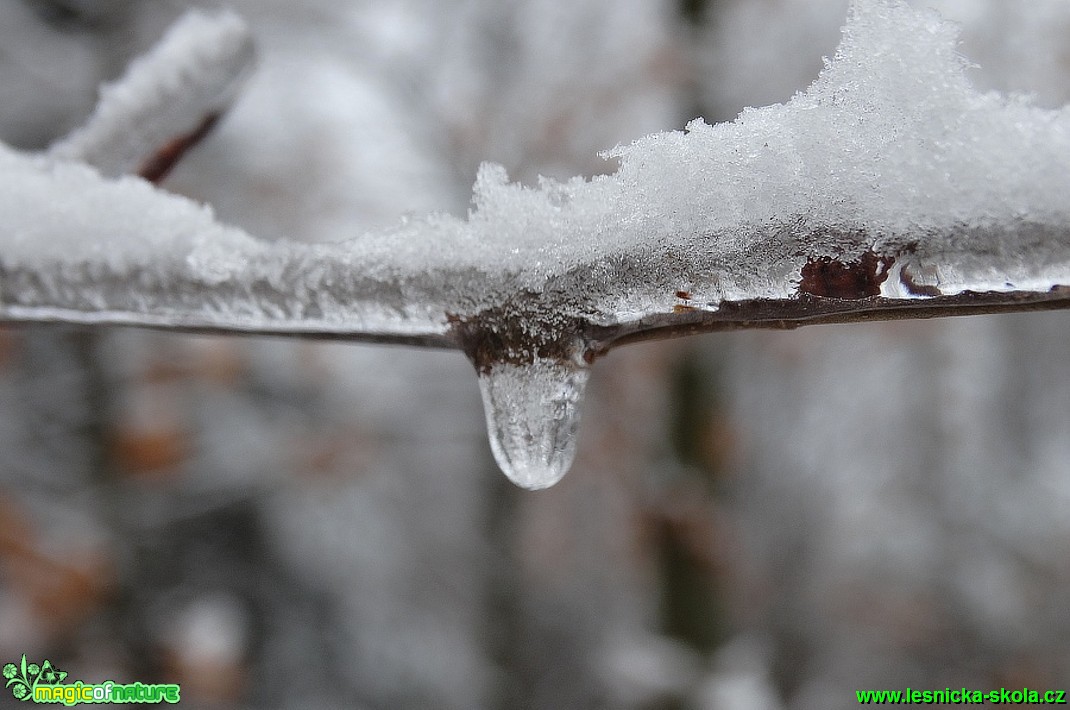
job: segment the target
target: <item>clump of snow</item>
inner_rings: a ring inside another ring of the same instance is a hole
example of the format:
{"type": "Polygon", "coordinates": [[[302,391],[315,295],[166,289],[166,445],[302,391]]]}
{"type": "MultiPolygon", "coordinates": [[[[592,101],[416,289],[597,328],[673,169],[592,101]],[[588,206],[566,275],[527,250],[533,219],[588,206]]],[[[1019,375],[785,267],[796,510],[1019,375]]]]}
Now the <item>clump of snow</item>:
{"type": "MultiPolygon", "coordinates": [[[[40,269],[90,267],[104,273],[126,272],[138,268],[162,268],[189,252],[196,238],[207,238],[228,230],[216,223],[211,209],[154,189],[150,184],[133,176],[104,181],[96,170],[86,165],[22,154],[0,145],[0,176],[4,187],[0,192],[0,212],[3,216],[3,237],[0,259],[6,266],[40,269]]],[[[72,275],[71,288],[78,286],[72,275]]]]}
{"type": "MultiPolygon", "coordinates": [[[[874,0],[853,3],[838,51],[817,81],[786,104],[744,111],[734,123],[711,126],[694,120],[685,132],[657,134],[610,152],[623,162],[617,177],[628,197],[626,224],[638,224],[631,238],[641,242],[648,233],[674,234],[706,254],[739,254],[738,260],[721,265],[723,282],[735,287],[713,298],[760,296],[761,272],[776,274],[773,263],[799,252],[834,255],[906,241],[953,264],[969,251],[990,255],[996,242],[1014,249],[1023,223],[1066,225],[1070,212],[1061,195],[1070,177],[1070,111],[1037,109],[1027,99],[974,91],[966,77],[967,61],[956,52],[956,28],[929,11],[915,11],[899,1],[874,0]],[[853,244],[820,243],[821,227],[866,235],[853,244]],[[756,280],[740,281],[738,274],[760,264],[767,259],[756,280]],[[973,230],[987,230],[974,244],[958,237],[973,230]]],[[[1062,283],[1066,281],[1066,236],[1059,245],[1062,283]]],[[[792,284],[781,280],[773,290],[789,296],[792,284]]],[[[997,277],[989,285],[998,291],[1004,287],[997,277]]],[[[1014,266],[988,262],[999,271],[1014,266]]],[[[1033,258],[1037,266],[1050,262],[1033,258]]]]}

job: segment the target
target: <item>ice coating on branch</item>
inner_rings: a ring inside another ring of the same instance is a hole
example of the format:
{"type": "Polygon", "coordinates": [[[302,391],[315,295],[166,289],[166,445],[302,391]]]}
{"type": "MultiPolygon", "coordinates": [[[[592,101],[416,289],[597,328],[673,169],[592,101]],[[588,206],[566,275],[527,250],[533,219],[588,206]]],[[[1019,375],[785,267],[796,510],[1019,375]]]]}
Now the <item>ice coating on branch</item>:
{"type": "MultiPolygon", "coordinates": [[[[103,310],[158,322],[185,313],[183,323],[249,329],[382,335],[448,334],[452,316],[472,317],[489,310],[550,322],[620,325],[691,308],[715,313],[723,302],[795,298],[808,260],[856,261],[871,252],[895,262],[879,293],[896,299],[971,291],[1044,290],[1070,282],[1070,205],[1063,197],[1070,180],[1070,112],[1038,109],[1022,98],[977,93],[964,76],[965,61],[955,52],[955,29],[930,12],[917,12],[897,0],[860,0],[852,6],[840,48],[815,84],[786,104],[745,111],[735,122],[712,126],[694,120],[687,130],[655,134],[609,152],[622,162],[615,175],[526,186],[510,183],[501,167],[485,164],[479,175],[468,220],[439,216],[405,222],[393,230],[333,244],[265,243],[233,230],[220,238],[203,223],[202,211],[147,189],[80,178],[91,190],[65,187],[75,169],[8,157],[7,183],[33,179],[7,213],[42,238],[7,237],[0,250],[4,268],[46,274],[32,290],[11,292],[4,302],[20,306],[19,317],[33,317],[33,309],[103,310]],[[118,263],[137,268],[142,284],[119,280],[118,263]],[[179,213],[199,216],[183,225],[179,213]]],[[[234,48],[240,22],[192,17],[150,57],[169,57],[202,27],[213,38],[206,45],[234,48]]]]}
{"type": "Polygon", "coordinates": [[[169,141],[196,131],[201,124],[226,109],[253,62],[253,44],[247,24],[236,13],[225,11],[212,13],[190,10],[177,21],[153,50],[133,63],[119,80],[101,88],[98,105],[87,124],[53,146],[50,152],[55,158],[86,161],[111,177],[135,171],[141,162],[169,141]]]}
{"type": "Polygon", "coordinates": [[[529,365],[497,364],[479,376],[491,448],[498,465],[515,485],[532,490],[547,488],[560,480],[571,464],[575,454],[582,399],[589,372],[588,367],[552,360],[538,360],[529,365]]]}

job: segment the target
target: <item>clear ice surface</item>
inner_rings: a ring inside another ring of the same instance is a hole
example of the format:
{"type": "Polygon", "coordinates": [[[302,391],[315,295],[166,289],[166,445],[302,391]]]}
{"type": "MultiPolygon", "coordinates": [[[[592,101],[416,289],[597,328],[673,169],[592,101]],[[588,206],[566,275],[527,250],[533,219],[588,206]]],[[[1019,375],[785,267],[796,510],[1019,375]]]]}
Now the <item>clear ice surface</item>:
{"type": "Polygon", "coordinates": [[[571,464],[574,457],[583,395],[589,372],[588,368],[567,362],[537,360],[530,364],[496,363],[488,372],[480,374],[479,379],[491,448],[499,466],[516,485],[531,490],[547,488],[560,480],[571,464]]]}

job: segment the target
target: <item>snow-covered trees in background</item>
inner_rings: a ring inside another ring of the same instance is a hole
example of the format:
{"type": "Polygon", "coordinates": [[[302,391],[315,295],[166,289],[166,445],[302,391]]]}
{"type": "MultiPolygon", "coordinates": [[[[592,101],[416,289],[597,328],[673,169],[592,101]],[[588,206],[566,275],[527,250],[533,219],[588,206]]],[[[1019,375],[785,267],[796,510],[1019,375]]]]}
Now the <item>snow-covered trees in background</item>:
{"type": "MultiPolygon", "coordinates": [[[[396,705],[643,706],[658,699],[826,707],[857,686],[958,684],[966,672],[987,683],[1018,663],[1039,681],[1062,667],[1018,660],[1023,648],[1059,653],[1060,624],[1028,623],[1012,610],[1068,580],[1021,518],[1065,498],[1065,408],[1058,346],[1036,343],[1037,315],[981,326],[980,358],[968,346],[977,321],[717,338],[716,354],[699,344],[620,351],[594,378],[577,480],[533,502],[493,484],[473,437],[479,421],[456,360],[335,345],[182,339],[142,332],[14,331],[7,388],[33,407],[8,414],[6,480],[29,515],[12,513],[5,540],[45,524],[53,537],[96,545],[74,629],[45,629],[38,638],[95,662],[181,675],[208,697],[268,698],[272,666],[301,655],[331,669],[333,691],[312,674],[286,693],[396,705]],[[1008,375],[1019,351],[1044,356],[1053,380],[1008,375]],[[108,637],[112,655],[77,651],[108,637]],[[994,544],[958,549],[983,529],[994,544]],[[1031,578],[1020,566],[1024,556],[1045,571],[1031,578]],[[983,585],[957,582],[980,569],[983,585]]],[[[563,474],[588,363],[618,342],[686,331],[1065,301],[1067,143],[1066,114],[972,90],[948,25],[892,2],[858,3],[839,53],[814,86],[782,106],[744,113],[736,123],[648,137],[615,152],[621,168],[610,176],[560,182],[533,177],[591,172],[596,151],[679,121],[695,102],[729,112],[739,83],[717,88],[733,57],[776,83],[778,68],[815,67],[830,48],[802,38],[765,51],[753,17],[784,33],[804,11],[816,36],[835,37],[841,3],[688,3],[691,24],[661,3],[352,3],[238,3],[261,46],[261,64],[230,118],[176,170],[170,187],[214,204],[219,217],[269,241],[218,225],[207,210],[131,179],[107,183],[83,167],[5,152],[4,317],[258,332],[298,332],[459,347],[478,365],[497,459],[522,483],[541,487],[563,474]],[[466,221],[445,215],[388,226],[398,212],[460,211],[476,178],[475,208],[466,221]],[[533,187],[514,185],[480,159],[498,160],[533,187]],[[756,38],[745,51],[730,49],[746,33],[756,38]]],[[[32,20],[74,38],[122,35],[139,49],[171,10],[119,3],[106,14],[58,2],[32,20]]],[[[214,116],[240,70],[245,46],[226,19],[204,55],[224,71],[204,96],[175,93],[214,116]]],[[[107,102],[123,106],[121,87],[52,156],[87,159],[93,148],[124,136],[105,117],[107,102]]],[[[52,588],[42,581],[13,585],[3,612],[26,627],[52,588]]],[[[141,171],[151,138],[89,159],[141,171]]],[[[1052,107],[1060,79],[1043,68],[1002,88],[1032,87],[1052,107]]],[[[995,1],[965,17],[970,38],[1007,12],[995,1]]],[[[167,112],[162,138],[202,126],[167,112]]],[[[127,76],[183,44],[181,29],[127,76]]],[[[1048,25],[1067,18],[1057,4],[1040,4],[1048,25]]],[[[978,51],[1014,56],[991,37],[978,51]]],[[[65,128],[85,122],[72,107],[65,128]]]]}

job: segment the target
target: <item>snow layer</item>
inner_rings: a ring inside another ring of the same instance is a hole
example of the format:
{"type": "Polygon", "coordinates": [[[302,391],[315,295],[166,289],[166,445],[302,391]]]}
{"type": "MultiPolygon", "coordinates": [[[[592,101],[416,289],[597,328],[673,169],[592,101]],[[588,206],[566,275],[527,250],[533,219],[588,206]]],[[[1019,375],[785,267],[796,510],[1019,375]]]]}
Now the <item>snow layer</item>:
{"type": "Polygon", "coordinates": [[[106,181],[83,167],[3,152],[5,232],[0,249],[0,288],[6,318],[121,321],[252,330],[325,332],[386,339],[446,335],[452,323],[492,311],[558,335],[567,322],[619,324],[673,311],[686,291],[688,307],[714,311],[726,301],[792,298],[799,293],[800,271],[809,259],[826,258],[850,262],[869,252],[900,260],[880,294],[900,298],[974,291],[1046,290],[1070,282],[1070,209],[1063,194],[1070,181],[1070,111],[1037,109],[1027,98],[976,92],[965,77],[966,62],[956,51],[956,29],[932,12],[914,10],[898,0],[858,0],[851,7],[840,47],[817,81],[786,104],[744,111],[735,122],[710,126],[696,119],[683,131],[654,134],[605,154],[621,161],[616,174],[561,182],[545,179],[535,188],[509,182],[502,167],[486,163],[479,174],[468,221],[440,215],[404,222],[394,230],[333,244],[268,243],[214,223],[210,211],[132,180],[106,181]]]}

